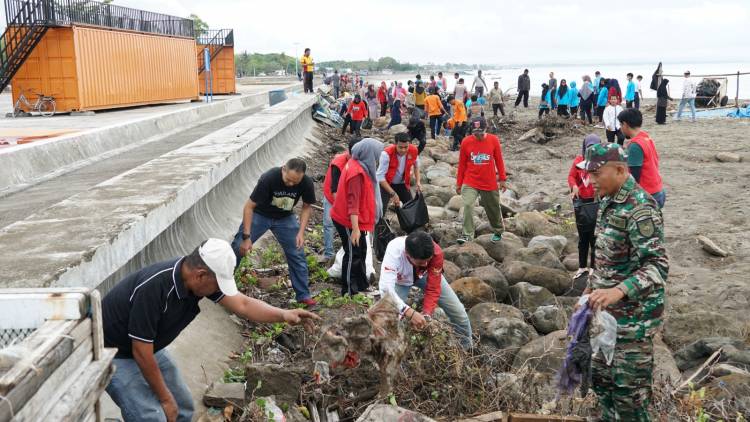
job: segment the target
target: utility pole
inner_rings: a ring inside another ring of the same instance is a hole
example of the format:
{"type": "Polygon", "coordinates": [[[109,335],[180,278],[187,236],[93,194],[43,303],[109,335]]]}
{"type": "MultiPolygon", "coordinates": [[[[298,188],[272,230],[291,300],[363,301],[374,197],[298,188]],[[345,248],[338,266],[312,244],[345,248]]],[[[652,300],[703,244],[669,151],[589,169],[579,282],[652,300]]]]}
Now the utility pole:
{"type": "Polygon", "coordinates": [[[298,77],[299,73],[298,68],[299,60],[298,53],[298,49],[299,43],[297,42],[294,43],[295,49],[295,54],[294,58],[295,62],[295,77],[298,77]]]}

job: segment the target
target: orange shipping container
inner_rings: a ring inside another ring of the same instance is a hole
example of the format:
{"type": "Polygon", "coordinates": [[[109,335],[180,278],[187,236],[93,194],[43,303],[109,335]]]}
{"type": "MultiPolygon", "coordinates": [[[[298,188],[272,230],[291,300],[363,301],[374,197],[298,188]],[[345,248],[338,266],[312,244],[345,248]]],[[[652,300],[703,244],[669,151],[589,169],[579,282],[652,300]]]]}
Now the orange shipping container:
{"type": "Polygon", "coordinates": [[[49,29],[11,81],[14,104],[22,90],[32,104],[36,99],[32,92],[55,96],[58,112],[94,110],[150,104],[193,100],[198,98],[198,78],[194,39],[154,35],[132,32],[74,26],[49,29]]]}
{"type": "MultiPolygon", "coordinates": [[[[233,46],[223,46],[221,49],[211,61],[210,68],[212,77],[213,89],[213,94],[232,94],[236,93],[235,76],[235,58],[233,46]]],[[[196,47],[199,68],[203,67],[203,52],[204,48],[209,47],[212,54],[218,46],[214,45],[209,46],[198,44],[196,47]]],[[[205,82],[206,71],[199,73],[199,90],[201,95],[205,94],[206,87],[205,82]]]]}

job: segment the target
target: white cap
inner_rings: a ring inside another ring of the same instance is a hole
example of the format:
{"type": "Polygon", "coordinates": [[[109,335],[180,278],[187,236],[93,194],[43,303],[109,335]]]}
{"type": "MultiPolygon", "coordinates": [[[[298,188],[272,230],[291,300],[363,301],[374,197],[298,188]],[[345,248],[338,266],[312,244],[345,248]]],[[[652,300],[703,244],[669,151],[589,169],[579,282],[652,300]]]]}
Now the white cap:
{"type": "Polygon", "coordinates": [[[222,293],[227,296],[235,296],[238,292],[234,277],[234,271],[236,260],[235,255],[229,243],[224,240],[213,238],[209,238],[199,249],[199,253],[202,259],[211,270],[215,273],[219,288],[222,293]]]}

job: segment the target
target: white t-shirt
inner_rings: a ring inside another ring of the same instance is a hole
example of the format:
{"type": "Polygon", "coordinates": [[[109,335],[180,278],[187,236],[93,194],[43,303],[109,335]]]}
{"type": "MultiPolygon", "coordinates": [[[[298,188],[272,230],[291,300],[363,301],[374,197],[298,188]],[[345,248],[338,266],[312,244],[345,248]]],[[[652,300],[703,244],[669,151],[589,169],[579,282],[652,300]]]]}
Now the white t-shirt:
{"type": "Polygon", "coordinates": [[[485,82],[483,77],[477,76],[476,76],[473,84],[475,88],[480,87],[482,87],[486,92],[487,90],[487,86],[485,82]]]}
{"type": "Polygon", "coordinates": [[[682,98],[692,99],[696,97],[697,93],[697,83],[691,78],[685,78],[683,84],[683,91],[682,98]]]}
{"type": "Polygon", "coordinates": [[[607,105],[603,113],[603,122],[607,130],[612,130],[609,128],[614,128],[615,131],[621,128],[621,125],[617,117],[624,109],[619,105],[615,106],[607,105]]]}
{"type": "Polygon", "coordinates": [[[413,266],[406,257],[405,248],[405,242],[406,236],[402,236],[394,239],[389,242],[382,261],[380,274],[379,287],[382,296],[391,293],[400,311],[407,305],[398,296],[395,291],[395,285],[411,286],[414,282],[414,270],[413,266]]]}

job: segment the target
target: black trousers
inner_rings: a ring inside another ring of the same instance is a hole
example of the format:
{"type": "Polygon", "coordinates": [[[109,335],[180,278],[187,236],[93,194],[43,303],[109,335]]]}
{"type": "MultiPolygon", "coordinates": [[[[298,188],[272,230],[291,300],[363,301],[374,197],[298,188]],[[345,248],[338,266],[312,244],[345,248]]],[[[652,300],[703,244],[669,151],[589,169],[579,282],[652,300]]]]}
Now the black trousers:
{"type": "MultiPolygon", "coordinates": [[[[396,184],[390,184],[391,188],[396,192],[401,202],[404,203],[408,202],[413,199],[411,192],[404,183],[400,183],[396,184]]],[[[386,190],[381,187],[380,189],[381,193],[381,197],[383,206],[383,215],[385,215],[391,200],[391,196],[386,190]]]]}
{"type": "Polygon", "coordinates": [[[436,138],[436,133],[439,135],[442,123],[442,115],[435,115],[429,117],[429,122],[432,140],[436,138]]]}
{"type": "Polygon", "coordinates": [[[550,92],[551,103],[551,107],[554,109],[557,108],[557,102],[556,97],[557,89],[551,89],[550,92]]]}
{"type": "Polygon", "coordinates": [[[634,106],[637,110],[638,109],[640,108],[640,100],[641,102],[640,94],[637,92],[636,92],[634,100],[634,106]]]}
{"type": "Polygon", "coordinates": [[[605,106],[597,106],[596,109],[596,114],[599,119],[599,123],[603,121],[603,113],[605,109],[605,106]]]}
{"type": "Polygon", "coordinates": [[[500,103],[496,104],[492,104],[493,113],[496,118],[497,114],[498,110],[499,110],[502,116],[505,116],[504,108],[504,104],[503,103],[500,103]]]}
{"type": "Polygon", "coordinates": [[[612,143],[615,142],[615,137],[616,139],[618,144],[622,146],[624,143],[625,136],[622,133],[620,129],[615,130],[617,131],[612,131],[606,130],[606,135],[608,142],[612,143]]]}
{"type": "MultiPolygon", "coordinates": [[[[579,268],[595,268],[595,235],[596,223],[594,220],[593,224],[586,226],[577,224],[577,229],[579,236],[578,246],[579,268]],[[587,257],[588,259],[590,253],[590,265],[587,265],[587,257]]],[[[583,203],[590,203],[594,201],[594,199],[577,199],[583,203]]]]}
{"type": "Polygon", "coordinates": [[[583,121],[587,120],[589,124],[592,124],[592,115],[593,95],[586,100],[583,100],[580,104],[580,116],[583,121]]]}
{"type": "Polygon", "coordinates": [[[387,111],[388,104],[386,103],[380,103],[381,108],[380,111],[380,116],[382,117],[386,115],[387,111]]]}
{"type": "Polygon", "coordinates": [[[466,132],[467,124],[466,122],[456,123],[452,130],[453,142],[453,150],[458,150],[466,132]]]}
{"type": "Polygon", "coordinates": [[[634,102],[635,101],[627,101],[626,99],[626,108],[633,108],[634,102]]]}
{"type": "Polygon", "coordinates": [[[516,108],[520,103],[523,97],[523,104],[525,108],[529,108],[528,107],[529,90],[519,90],[515,103],[516,108]]]}
{"type": "Polygon", "coordinates": [[[549,115],[550,111],[550,109],[548,108],[540,108],[539,111],[538,117],[540,118],[545,114],[549,115]]]}
{"type": "Polygon", "coordinates": [[[347,294],[354,295],[367,289],[369,285],[366,273],[366,257],[367,251],[366,232],[362,231],[358,245],[352,245],[350,238],[352,230],[334,221],[332,221],[341,239],[344,255],[342,262],[342,269],[341,278],[342,288],[341,290],[342,296],[347,294]]]}
{"type": "Polygon", "coordinates": [[[557,112],[558,116],[570,117],[570,114],[568,110],[568,106],[564,105],[558,105],[557,108],[557,112]]]}
{"type": "Polygon", "coordinates": [[[307,93],[312,93],[313,91],[313,72],[303,72],[303,80],[304,92],[307,93]]]}

